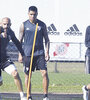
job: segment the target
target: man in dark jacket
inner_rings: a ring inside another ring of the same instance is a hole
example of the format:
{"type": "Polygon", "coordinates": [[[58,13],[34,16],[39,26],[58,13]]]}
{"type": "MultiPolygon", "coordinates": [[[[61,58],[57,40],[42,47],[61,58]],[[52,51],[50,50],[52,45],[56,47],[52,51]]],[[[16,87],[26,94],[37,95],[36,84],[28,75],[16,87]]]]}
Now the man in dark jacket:
{"type": "MultiPolygon", "coordinates": [[[[85,58],[85,65],[86,63],[85,70],[86,74],[90,74],[90,26],[88,26],[86,30],[85,39],[85,45],[87,48],[85,58]]],[[[83,93],[83,99],[86,100],[90,100],[90,84],[87,85],[82,87],[83,93]]]]}
{"type": "Polygon", "coordinates": [[[15,83],[20,93],[20,96],[21,100],[26,100],[24,96],[22,84],[21,80],[19,76],[19,72],[18,74],[17,69],[13,62],[11,61],[7,55],[6,50],[8,44],[11,39],[13,42],[14,42],[22,56],[24,56],[24,53],[21,45],[17,38],[16,38],[14,33],[10,27],[11,25],[11,20],[7,17],[6,17],[2,19],[2,22],[3,32],[1,32],[0,37],[0,69],[1,69],[9,74],[13,76],[15,83]]]}

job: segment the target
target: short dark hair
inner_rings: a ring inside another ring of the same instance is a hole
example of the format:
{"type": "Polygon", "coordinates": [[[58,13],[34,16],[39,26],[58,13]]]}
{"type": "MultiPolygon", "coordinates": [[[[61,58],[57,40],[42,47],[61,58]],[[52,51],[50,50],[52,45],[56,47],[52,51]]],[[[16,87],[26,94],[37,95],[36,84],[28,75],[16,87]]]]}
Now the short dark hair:
{"type": "Polygon", "coordinates": [[[30,6],[28,10],[28,12],[33,11],[38,12],[37,7],[35,6],[30,6]]]}

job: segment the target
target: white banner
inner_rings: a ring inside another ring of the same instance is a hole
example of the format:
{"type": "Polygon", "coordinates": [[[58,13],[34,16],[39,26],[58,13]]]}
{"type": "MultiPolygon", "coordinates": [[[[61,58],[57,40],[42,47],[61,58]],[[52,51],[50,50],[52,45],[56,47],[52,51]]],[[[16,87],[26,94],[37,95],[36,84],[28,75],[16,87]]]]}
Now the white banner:
{"type": "Polygon", "coordinates": [[[86,50],[84,44],[78,43],[51,43],[50,48],[50,60],[53,61],[61,61],[59,60],[64,61],[85,61],[85,52],[86,50]]]}

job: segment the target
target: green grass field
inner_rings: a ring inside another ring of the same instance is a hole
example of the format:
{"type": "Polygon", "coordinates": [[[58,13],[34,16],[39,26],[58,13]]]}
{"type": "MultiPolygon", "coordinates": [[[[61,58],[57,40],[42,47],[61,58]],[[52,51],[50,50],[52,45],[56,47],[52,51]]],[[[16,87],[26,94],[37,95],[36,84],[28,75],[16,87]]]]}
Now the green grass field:
{"type": "MultiPolygon", "coordinates": [[[[79,93],[77,94],[82,93],[82,90],[81,89],[83,85],[86,85],[90,83],[90,75],[85,74],[84,67],[84,63],[69,63],[61,62],[63,63],[59,62],[57,64],[57,68],[58,72],[56,74],[55,71],[55,63],[51,62],[49,62],[47,68],[48,66],[48,73],[50,82],[49,83],[49,93],[79,93]]],[[[3,84],[0,88],[0,92],[18,92],[13,80],[12,76],[9,75],[5,72],[2,73],[3,79],[3,84]]],[[[34,73],[33,71],[32,78],[32,93],[41,93],[43,92],[42,81],[42,77],[40,72],[39,71],[35,71],[34,73]]],[[[26,92],[25,86],[24,83],[24,75],[23,68],[22,64],[18,63],[15,63],[16,67],[17,65],[18,71],[19,73],[23,83],[24,92],[26,92]]]]}

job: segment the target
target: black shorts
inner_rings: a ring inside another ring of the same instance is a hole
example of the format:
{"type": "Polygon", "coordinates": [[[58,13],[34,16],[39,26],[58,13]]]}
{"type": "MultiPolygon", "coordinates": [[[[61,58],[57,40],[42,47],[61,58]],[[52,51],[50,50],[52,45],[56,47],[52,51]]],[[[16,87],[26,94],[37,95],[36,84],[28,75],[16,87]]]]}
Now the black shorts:
{"type": "Polygon", "coordinates": [[[15,64],[11,61],[12,60],[6,59],[1,62],[0,63],[0,69],[4,70],[4,68],[5,68],[11,64],[15,64]]]}
{"type": "MultiPolygon", "coordinates": [[[[47,65],[45,60],[45,56],[44,55],[40,55],[40,56],[33,57],[32,67],[32,71],[36,70],[34,69],[39,70],[47,70],[47,65]]],[[[31,57],[26,57],[24,60],[24,64],[23,62],[24,66],[24,71],[28,76],[29,72],[30,64],[31,57]]]]}

